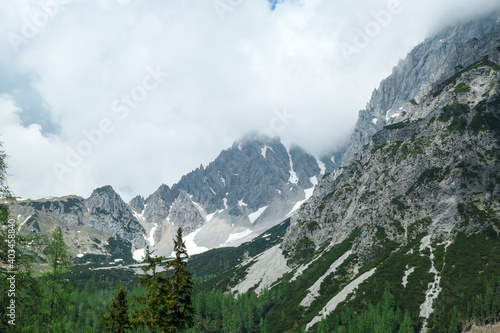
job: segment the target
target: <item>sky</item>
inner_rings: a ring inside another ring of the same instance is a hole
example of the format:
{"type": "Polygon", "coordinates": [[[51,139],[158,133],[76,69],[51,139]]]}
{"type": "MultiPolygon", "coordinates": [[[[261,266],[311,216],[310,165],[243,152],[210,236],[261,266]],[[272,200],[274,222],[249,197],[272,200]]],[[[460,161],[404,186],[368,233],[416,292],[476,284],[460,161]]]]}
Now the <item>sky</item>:
{"type": "Polygon", "coordinates": [[[349,138],[360,110],[364,108],[372,92],[413,47],[447,24],[476,17],[500,6],[497,0],[423,0],[418,2],[405,0],[362,0],[354,2],[335,0],[214,0],[46,0],[0,0],[0,139],[8,158],[8,183],[15,196],[32,199],[73,194],[88,198],[94,188],[111,184],[126,202],[136,195],[148,196],[162,184],[172,185],[188,172],[215,159],[220,152],[250,131],[280,137],[285,145],[297,144],[317,156],[335,149],[349,138]]]}

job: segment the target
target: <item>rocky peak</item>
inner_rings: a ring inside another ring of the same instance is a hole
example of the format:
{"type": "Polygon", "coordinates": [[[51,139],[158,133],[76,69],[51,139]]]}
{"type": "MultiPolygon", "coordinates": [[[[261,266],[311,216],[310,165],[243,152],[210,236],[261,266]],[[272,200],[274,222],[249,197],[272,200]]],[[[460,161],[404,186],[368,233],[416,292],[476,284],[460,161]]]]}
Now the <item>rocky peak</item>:
{"type": "Polygon", "coordinates": [[[134,211],[137,213],[141,213],[144,209],[144,198],[141,196],[139,195],[135,197],[129,202],[129,205],[133,211],[134,211]]]}
{"type": "Polygon", "coordinates": [[[439,34],[427,39],[411,51],[405,59],[400,61],[389,77],[382,81],[378,89],[373,92],[372,96],[365,109],[360,111],[358,120],[346,151],[342,158],[342,165],[348,165],[353,155],[362,148],[364,144],[368,143],[371,137],[403,112],[402,107],[414,98],[422,88],[452,75],[456,70],[456,66],[466,66],[481,59],[479,54],[473,52],[469,52],[463,46],[468,43],[472,43],[483,36],[500,32],[500,25],[497,21],[500,14],[493,14],[482,19],[456,25],[443,30],[439,34]],[[467,52],[467,56],[461,55],[456,51],[467,52]]]}

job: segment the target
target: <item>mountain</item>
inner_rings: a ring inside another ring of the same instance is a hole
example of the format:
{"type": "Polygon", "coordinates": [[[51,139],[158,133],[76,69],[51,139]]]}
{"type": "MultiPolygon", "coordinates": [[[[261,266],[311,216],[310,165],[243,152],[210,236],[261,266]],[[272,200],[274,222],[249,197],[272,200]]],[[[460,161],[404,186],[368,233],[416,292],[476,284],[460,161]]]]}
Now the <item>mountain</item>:
{"type": "MultiPolygon", "coordinates": [[[[418,46],[374,92],[368,109],[360,112],[360,118],[343,161],[344,166],[324,175],[316,187],[313,194],[290,219],[290,224],[278,242],[243,257],[239,251],[239,263],[199,287],[243,294],[278,295],[268,303],[263,315],[269,332],[294,332],[305,326],[307,330],[326,332],[356,323],[355,315],[375,311],[385,306],[381,302],[389,299],[395,312],[393,322],[402,321],[404,312],[408,312],[410,323],[416,331],[451,332],[461,331],[474,323],[491,323],[500,311],[492,305],[498,303],[500,290],[500,145],[500,25],[495,16],[449,28],[418,46]]],[[[262,237],[273,237],[273,233],[267,233],[244,246],[250,247],[262,237]]],[[[209,256],[225,255],[214,250],[204,254],[206,262],[209,256]]],[[[201,263],[194,257],[193,265],[199,272],[201,263]]],[[[360,331],[350,325],[350,331],[360,331]]]]}
{"type": "Polygon", "coordinates": [[[367,144],[373,135],[382,129],[402,112],[404,105],[413,99],[422,90],[426,90],[434,83],[442,80],[453,75],[458,68],[462,68],[466,65],[480,60],[482,53],[473,52],[474,46],[478,39],[486,35],[496,35],[500,30],[498,22],[499,14],[495,14],[476,20],[448,27],[412,50],[405,59],[400,61],[389,77],[382,81],[378,89],[373,92],[372,96],[365,109],[359,112],[359,117],[347,148],[342,158],[342,165],[348,165],[354,154],[367,144]]]}
{"type": "Polygon", "coordinates": [[[109,245],[109,238],[113,242],[123,242],[120,252],[131,260],[130,251],[139,261],[147,244],[160,255],[171,255],[173,248],[173,239],[178,228],[182,227],[190,254],[199,253],[215,247],[236,245],[253,238],[282,221],[298,209],[303,202],[312,195],[314,187],[323,174],[337,167],[333,158],[326,157],[319,160],[297,146],[286,148],[278,138],[270,138],[249,134],[224,151],[206,167],[202,166],[182,177],[179,182],[170,187],[164,184],[146,198],[137,195],[127,205],[110,185],[96,189],[88,199],[73,196],[20,201],[11,208],[17,217],[23,232],[47,235],[56,225],[64,228],[66,240],[71,246],[73,255],[109,255],[115,252],[115,247],[109,245]]]}
{"type": "Polygon", "coordinates": [[[330,158],[317,159],[296,145],[287,150],[278,138],[268,138],[251,134],[233,143],[232,147],[222,151],[217,158],[206,167],[202,166],[182,177],[179,182],[171,186],[161,185],[158,190],[146,198],[136,196],[129,204],[137,218],[149,233],[150,244],[159,254],[169,255],[172,250],[172,239],[177,228],[181,227],[186,236],[188,251],[192,254],[220,246],[235,245],[249,240],[282,221],[296,210],[311,195],[315,185],[324,173],[337,167],[330,158]]]}
{"type": "Polygon", "coordinates": [[[143,235],[145,231],[133,214],[130,208],[110,186],[105,186],[95,190],[87,200],[76,196],[70,196],[59,198],[47,198],[39,200],[21,200],[11,206],[10,210],[20,223],[19,230],[27,234],[48,235],[55,227],[60,226],[63,230],[66,242],[70,246],[71,252],[74,256],[82,256],[86,254],[101,254],[116,250],[116,246],[109,250],[109,239],[124,241],[129,244],[122,244],[121,247],[124,254],[130,257],[131,247],[140,248],[147,245],[143,235]]]}
{"type": "Polygon", "coordinates": [[[493,323],[500,314],[500,24],[496,15],[449,27],[416,47],[375,90],[366,110],[362,110],[354,132],[343,157],[317,159],[298,147],[287,148],[277,139],[250,135],[234,143],[206,167],[202,166],[184,176],[173,186],[162,185],[148,197],[137,196],[126,205],[109,185],[96,190],[89,199],[70,197],[22,201],[13,206],[23,231],[46,235],[55,225],[61,225],[76,254],[103,253],[116,258],[132,251],[137,259],[148,244],[160,254],[171,254],[174,230],[182,226],[191,258],[187,265],[197,278],[196,294],[197,309],[219,308],[218,318],[200,313],[197,319],[206,331],[217,331],[217,322],[236,318],[232,308],[223,313],[220,304],[204,296],[240,294],[234,301],[258,304],[258,314],[247,312],[253,331],[284,332],[311,331],[359,332],[371,322],[378,321],[377,332],[460,332],[476,324],[493,323]]]}

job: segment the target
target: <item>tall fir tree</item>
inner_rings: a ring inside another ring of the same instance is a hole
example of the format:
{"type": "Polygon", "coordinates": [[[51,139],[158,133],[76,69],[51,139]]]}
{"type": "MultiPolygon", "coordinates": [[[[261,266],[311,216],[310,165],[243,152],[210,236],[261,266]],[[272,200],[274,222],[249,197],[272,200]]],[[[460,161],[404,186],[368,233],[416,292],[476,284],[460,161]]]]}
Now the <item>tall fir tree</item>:
{"type": "Polygon", "coordinates": [[[140,278],[139,283],[146,288],[146,295],[136,297],[134,304],[138,306],[133,313],[132,318],[132,323],[135,328],[142,327],[152,333],[161,332],[162,323],[165,319],[163,315],[166,311],[165,308],[169,301],[169,297],[167,285],[168,281],[164,274],[160,274],[157,270],[157,268],[165,258],[162,256],[155,257],[148,246],[146,250],[144,261],[146,265],[141,267],[144,273],[140,278]]]}
{"type": "Polygon", "coordinates": [[[169,280],[168,288],[170,297],[166,314],[167,319],[164,328],[166,332],[174,332],[192,327],[193,323],[194,312],[191,293],[194,285],[191,274],[186,270],[187,260],[189,257],[184,243],[182,239],[182,229],[178,228],[174,245],[175,258],[164,266],[165,270],[173,269],[173,273],[169,280]]]}
{"type": "Polygon", "coordinates": [[[107,315],[103,317],[104,324],[106,328],[106,332],[120,333],[124,333],[131,329],[131,322],[129,317],[128,308],[128,304],[127,297],[128,293],[126,288],[121,285],[116,295],[111,304],[107,309],[107,315]]]}
{"type": "Polygon", "coordinates": [[[46,251],[48,258],[50,270],[46,278],[49,289],[49,293],[46,298],[48,302],[47,324],[47,328],[49,332],[60,331],[65,325],[64,320],[70,301],[69,293],[71,292],[71,286],[65,275],[72,266],[71,258],[68,252],[68,246],[64,243],[62,228],[58,227],[51,233],[46,251]]]}

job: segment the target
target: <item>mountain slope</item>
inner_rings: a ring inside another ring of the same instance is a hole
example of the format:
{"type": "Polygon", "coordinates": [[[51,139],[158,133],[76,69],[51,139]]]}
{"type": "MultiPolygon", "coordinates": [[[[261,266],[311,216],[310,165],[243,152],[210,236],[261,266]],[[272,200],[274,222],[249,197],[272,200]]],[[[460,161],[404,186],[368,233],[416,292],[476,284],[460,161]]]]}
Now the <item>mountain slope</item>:
{"type": "Polygon", "coordinates": [[[312,193],[314,186],[325,172],[332,170],[335,166],[332,161],[325,163],[320,161],[297,146],[292,146],[289,150],[280,142],[279,138],[267,138],[254,135],[249,135],[233,144],[230,148],[222,151],[218,157],[206,167],[202,166],[182,177],[179,182],[170,187],[163,185],[146,199],[138,196],[129,203],[135,215],[149,233],[153,230],[149,238],[153,247],[160,254],[169,255],[172,250],[172,240],[176,229],[181,226],[187,239],[188,251],[192,254],[221,246],[236,245],[249,240],[282,221],[300,206],[312,193]]]}
{"type": "Polygon", "coordinates": [[[402,107],[416,96],[423,88],[424,92],[430,85],[453,75],[457,68],[462,68],[481,59],[482,53],[472,52],[474,46],[464,47],[465,44],[474,44],[477,40],[488,34],[497,34],[500,30],[500,24],[498,20],[500,13],[496,13],[483,18],[449,27],[445,29],[416,47],[393,69],[393,73],[380,84],[379,88],[374,91],[365,109],[360,111],[358,120],[345,153],[342,158],[342,165],[348,165],[354,154],[367,144],[373,135],[393,120],[396,115],[402,113],[402,107]]]}
{"type": "Polygon", "coordinates": [[[454,54],[463,64],[446,78],[428,85],[402,107],[400,114],[394,117],[353,156],[351,164],[325,175],[316,188],[313,195],[292,218],[280,247],[268,249],[252,261],[227,272],[233,279],[226,289],[235,292],[254,290],[260,293],[266,287],[274,291],[286,289],[282,297],[269,306],[265,315],[272,332],[294,332],[304,325],[313,330],[324,317],[331,329],[345,324],[346,309],[358,313],[381,300],[387,285],[395,297],[395,306],[408,311],[414,328],[424,331],[428,327],[433,332],[466,327],[473,319],[485,321],[493,312],[487,298],[498,293],[497,279],[500,275],[500,115],[500,33],[487,33],[481,37],[465,43],[454,54]],[[289,268],[278,270],[271,280],[265,269],[271,263],[279,267],[285,262],[289,268]],[[483,310],[472,312],[473,306],[483,310]]]}

